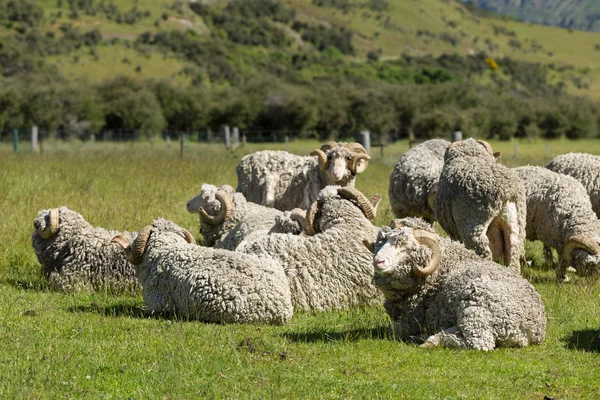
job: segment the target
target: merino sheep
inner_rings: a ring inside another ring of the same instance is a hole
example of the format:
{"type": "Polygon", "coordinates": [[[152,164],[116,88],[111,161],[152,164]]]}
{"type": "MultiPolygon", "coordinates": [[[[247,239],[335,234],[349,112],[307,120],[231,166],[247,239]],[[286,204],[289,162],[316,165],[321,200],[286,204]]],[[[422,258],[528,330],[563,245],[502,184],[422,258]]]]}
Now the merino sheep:
{"type": "Polygon", "coordinates": [[[250,239],[254,235],[262,235],[271,232],[300,234],[303,228],[306,211],[298,209],[286,212],[246,201],[244,194],[236,193],[230,185],[223,185],[218,188],[209,184],[203,184],[199,194],[187,202],[187,211],[200,214],[200,232],[203,236],[206,245],[224,249],[233,250],[244,240],[250,239]]]}
{"type": "Polygon", "coordinates": [[[280,264],[266,257],[258,257],[225,250],[208,248],[196,245],[191,234],[170,221],[158,219],[150,226],[145,227],[131,245],[123,236],[116,236],[113,240],[125,249],[131,263],[135,265],[137,274],[142,286],[142,292],[147,312],[173,312],[187,319],[197,319],[205,322],[228,323],[259,323],[282,324],[290,320],[293,312],[287,279],[280,264]]]}
{"type": "Polygon", "coordinates": [[[65,207],[51,209],[40,211],[33,223],[35,229],[32,235],[32,246],[41,265],[41,273],[48,281],[50,287],[54,290],[70,292],[75,291],[84,291],[105,290],[116,293],[125,292],[139,292],[139,283],[135,276],[135,270],[117,246],[111,243],[111,238],[119,233],[131,241],[136,237],[136,233],[110,231],[105,229],[91,226],[80,214],[65,207]]]}
{"type": "Polygon", "coordinates": [[[282,210],[291,210],[295,208],[307,209],[315,200],[319,191],[327,185],[336,185],[346,187],[354,187],[356,175],[362,173],[367,168],[370,158],[363,146],[358,143],[329,142],[311,152],[311,157],[298,156],[282,151],[262,151],[250,154],[244,157],[236,169],[238,180],[237,192],[242,192],[248,201],[282,210]]]}
{"type": "Polygon", "coordinates": [[[307,213],[307,235],[275,234],[255,238],[239,246],[236,251],[252,254],[272,257],[280,262],[283,266],[289,282],[295,311],[330,310],[341,309],[355,306],[379,304],[381,300],[380,294],[373,283],[371,256],[361,243],[363,239],[374,240],[378,228],[374,227],[369,220],[374,218],[380,198],[376,196],[370,202],[356,188],[342,188],[335,186],[330,186],[323,189],[307,213]]]}
{"type": "Polygon", "coordinates": [[[526,214],[526,205],[524,185],[517,173],[496,162],[496,154],[492,154],[491,146],[486,142],[470,139],[449,144],[444,157],[444,165],[439,181],[435,204],[435,217],[452,239],[461,241],[467,248],[474,249],[480,256],[497,261],[503,259],[507,267],[520,272],[520,262],[525,253],[524,249],[526,214]]]}
{"type": "Polygon", "coordinates": [[[547,264],[553,265],[552,247],[558,251],[558,263],[555,269],[559,280],[568,281],[565,273],[570,264],[581,275],[588,275],[597,273],[600,266],[600,221],[595,214],[589,197],[583,185],[575,179],[569,176],[560,174],[541,167],[531,166],[514,168],[525,184],[527,199],[527,215],[526,234],[528,240],[540,240],[544,245],[544,254],[547,264]]]}
{"type": "Polygon", "coordinates": [[[404,153],[396,165],[390,178],[389,189],[389,197],[391,206],[395,216],[399,218],[410,217],[421,217],[431,224],[435,219],[435,200],[439,178],[444,164],[444,153],[450,142],[440,139],[434,139],[422,143],[404,153]]]}
{"type": "Polygon", "coordinates": [[[446,347],[491,350],[497,347],[523,347],[542,342],[545,336],[546,320],[543,303],[535,288],[516,272],[488,260],[481,259],[472,251],[467,249],[460,243],[438,237],[428,224],[418,219],[409,218],[395,221],[390,226],[382,228],[375,243],[364,243],[374,252],[375,283],[385,296],[384,306],[392,320],[392,332],[396,337],[405,339],[424,334],[425,341],[422,347],[446,347]]]}
{"type": "Polygon", "coordinates": [[[600,156],[583,153],[568,153],[556,157],[545,167],[552,171],[573,177],[583,185],[589,195],[594,212],[600,219],[600,156]]]}

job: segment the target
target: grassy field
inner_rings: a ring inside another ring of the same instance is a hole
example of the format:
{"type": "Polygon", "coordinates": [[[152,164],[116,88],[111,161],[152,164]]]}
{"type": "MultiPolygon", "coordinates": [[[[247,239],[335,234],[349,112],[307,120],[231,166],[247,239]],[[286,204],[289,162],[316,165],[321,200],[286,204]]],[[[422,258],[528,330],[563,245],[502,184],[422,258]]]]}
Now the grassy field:
{"type": "MultiPolygon", "coordinates": [[[[382,307],[327,313],[296,314],[286,326],[219,325],[145,316],[142,298],[95,293],[63,294],[48,291],[31,245],[32,221],[40,209],[65,205],[81,213],[92,224],[114,229],[138,230],[159,215],[197,233],[198,217],[187,213],[184,203],[198,192],[201,182],[236,184],[235,167],[242,155],[267,147],[253,144],[230,152],[217,145],[190,143],[180,159],[177,145],[167,148],[164,143],[105,144],[101,143],[46,143],[42,155],[24,151],[15,155],[7,144],[0,144],[0,362],[0,398],[188,399],[207,398],[357,398],[456,399],[461,398],[542,399],[546,396],[558,399],[600,399],[600,341],[597,334],[600,323],[600,286],[594,280],[574,278],[569,284],[557,285],[551,272],[539,266],[542,259],[540,244],[527,244],[528,254],[534,263],[523,271],[543,297],[548,319],[547,340],[541,345],[523,349],[503,349],[487,353],[441,349],[425,350],[412,344],[390,340],[385,331],[389,321],[382,307]]],[[[369,168],[356,183],[367,196],[379,191],[385,197],[375,224],[388,224],[392,216],[387,199],[388,178],[397,159],[408,147],[404,141],[385,148],[384,158],[376,148],[369,168]]],[[[508,166],[547,163],[545,142],[519,142],[519,159],[513,157],[515,143],[492,142],[508,166]]],[[[586,151],[600,155],[600,141],[549,142],[550,157],[569,151],[586,151]]],[[[306,155],[318,142],[290,142],[289,151],[306,155]]],[[[269,144],[267,148],[284,149],[284,144],[269,144]]]]}

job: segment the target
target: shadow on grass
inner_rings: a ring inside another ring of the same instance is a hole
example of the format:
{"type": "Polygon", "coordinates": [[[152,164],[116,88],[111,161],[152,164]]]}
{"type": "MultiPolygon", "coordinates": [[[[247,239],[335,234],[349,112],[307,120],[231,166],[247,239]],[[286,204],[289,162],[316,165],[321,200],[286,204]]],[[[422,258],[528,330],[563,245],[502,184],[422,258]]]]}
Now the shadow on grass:
{"type": "Polygon", "coordinates": [[[13,287],[18,290],[39,291],[46,291],[49,289],[48,285],[46,281],[39,280],[30,281],[21,279],[8,278],[0,280],[0,284],[5,284],[13,287]]]}
{"type": "Polygon", "coordinates": [[[351,342],[363,339],[388,339],[391,337],[388,331],[388,325],[371,328],[362,328],[339,331],[329,331],[325,330],[321,331],[303,332],[286,332],[282,334],[282,336],[294,342],[347,342],[351,342]]]}
{"type": "Polygon", "coordinates": [[[570,336],[566,337],[564,340],[568,349],[579,350],[584,350],[584,351],[600,353],[600,337],[598,329],[586,329],[572,332],[570,336]]]}
{"type": "Polygon", "coordinates": [[[74,313],[93,313],[105,316],[116,317],[146,318],[151,318],[155,315],[147,314],[143,308],[141,307],[129,304],[115,304],[107,306],[102,306],[94,302],[87,306],[80,305],[67,308],[67,311],[74,313]]]}

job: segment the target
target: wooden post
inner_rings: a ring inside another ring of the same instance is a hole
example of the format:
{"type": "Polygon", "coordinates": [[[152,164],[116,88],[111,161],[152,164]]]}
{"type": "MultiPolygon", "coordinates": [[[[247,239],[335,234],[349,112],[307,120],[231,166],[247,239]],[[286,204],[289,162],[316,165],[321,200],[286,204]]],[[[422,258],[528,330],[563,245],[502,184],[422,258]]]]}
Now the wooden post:
{"type": "Polygon", "coordinates": [[[246,133],[243,133],[242,136],[242,146],[246,146],[247,140],[246,133]]]}
{"type": "MultiPolygon", "coordinates": [[[[91,133],[89,139],[91,143],[95,143],[95,134],[93,133],[91,133]]],[[[151,138],[151,144],[152,142],[152,136],[151,138]]]]}
{"type": "Polygon", "coordinates": [[[371,153],[371,147],[370,132],[367,130],[363,130],[365,131],[361,131],[361,143],[365,149],[368,155],[369,154],[371,153]]]}
{"type": "Polygon", "coordinates": [[[167,134],[166,137],[166,144],[167,148],[170,148],[171,144],[171,139],[169,134],[167,134]]]}
{"type": "Polygon", "coordinates": [[[180,157],[183,158],[184,148],[184,134],[182,133],[180,133],[179,141],[180,143],[180,157]]]}
{"type": "Polygon", "coordinates": [[[383,160],[384,157],[384,145],[382,142],[380,145],[380,155],[383,160]]]}
{"type": "Polygon", "coordinates": [[[240,138],[239,131],[238,127],[234,127],[233,130],[233,139],[232,137],[233,146],[234,148],[239,146],[240,142],[240,138]]]}
{"type": "Polygon", "coordinates": [[[207,139],[209,143],[213,143],[214,140],[213,135],[213,134],[210,128],[207,131],[207,139]]]}
{"type": "Polygon", "coordinates": [[[38,128],[37,126],[33,126],[31,129],[31,141],[30,143],[31,147],[31,151],[34,152],[37,150],[38,144],[38,128]]]}
{"type": "Polygon", "coordinates": [[[284,139],[285,145],[285,151],[288,152],[289,152],[289,137],[287,134],[284,139]]]}
{"type": "Polygon", "coordinates": [[[547,159],[551,158],[550,154],[550,150],[549,143],[546,143],[545,148],[545,154],[547,159]]]}
{"type": "Polygon", "coordinates": [[[231,148],[231,134],[229,125],[224,127],[225,141],[225,146],[227,149],[231,148]]]}
{"type": "Polygon", "coordinates": [[[456,131],[451,134],[451,142],[461,141],[463,137],[463,135],[462,131],[456,131]]]}
{"type": "Polygon", "coordinates": [[[13,133],[13,148],[15,153],[18,152],[19,143],[18,142],[18,138],[19,134],[18,129],[15,129],[13,133]]]}
{"type": "Polygon", "coordinates": [[[514,152],[513,157],[514,159],[518,159],[519,157],[519,152],[518,143],[515,143],[514,148],[514,152]]]}

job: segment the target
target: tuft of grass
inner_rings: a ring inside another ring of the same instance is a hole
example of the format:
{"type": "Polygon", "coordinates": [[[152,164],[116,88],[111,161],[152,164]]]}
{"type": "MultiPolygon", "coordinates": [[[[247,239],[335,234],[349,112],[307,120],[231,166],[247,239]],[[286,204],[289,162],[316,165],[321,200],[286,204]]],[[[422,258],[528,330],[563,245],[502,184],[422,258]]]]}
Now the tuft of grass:
{"type": "MultiPolygon", "coordinates": [[[[32,221],[40,209],[65,205],[79,212],[94,225],[121,230],[137,230],[158,217],[168,218],[193,232],[198,232],[198,218],[185,210],[186,201],[197,194],[202,182],[236,184],[235,167],[243,155],[265,148],[283,150],[285,144],[252,144],[229,151],[218,144],[188,143],[180,159],[178,146],[167,147],[164,142],[109,143],[47,142],[42,155],[25,151],[15,154],[7,144],[0,144],[0,207],[3,211],[0,223],[0,398],[389,398],[432,399],[445,398],[536,399],[551,398],[592,399],[600,397],[599,379],[600,341],[598,337],[600,285],[593,281],[574,277],[569,284],[557,284],[552,273],[544,267],[540,243],[527,244],[527,253],[533,264],[523,272],[541,294],[549,320],[545,343],[525,349],[501,349],[487,353],[444,349],[424,350],[413,344],[391,340],[387,332],[389,319],[382,306],[327,313],[296,314],[289,324],[277,327],[252,325],[218,325],[183,320],[176,315],[146,315],[141,296],[114,296],[107,293],[56,293],[48,290],[31,246],[32,221]]],[[[357,181],[357,187],[369,196],[377,192],[385,196],[375,224],[385,225],[393,218],[387,198],[388,179],[397,160],[408,148],[406,140],[386,147],[383,156],[375,148],[370,166],[357,181]]],[[[519,142],[519,160],[511,157],[515,143],[491,142],[495,149],[504,152],[503,161],[511,166],[527,163],[545,165],[545,142],[519,142]]],[[[550,141],[551,156],[568,151],[600,152],[597,141],[550,141]]],[[[291,141],[289,151],[305,155],[320,144],[315,141],[291,141]]]]}

